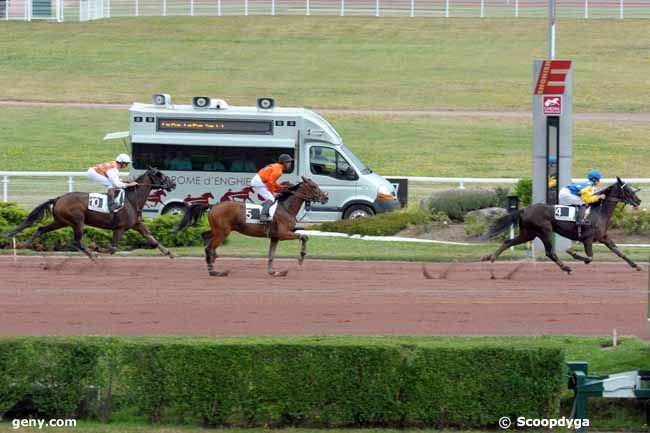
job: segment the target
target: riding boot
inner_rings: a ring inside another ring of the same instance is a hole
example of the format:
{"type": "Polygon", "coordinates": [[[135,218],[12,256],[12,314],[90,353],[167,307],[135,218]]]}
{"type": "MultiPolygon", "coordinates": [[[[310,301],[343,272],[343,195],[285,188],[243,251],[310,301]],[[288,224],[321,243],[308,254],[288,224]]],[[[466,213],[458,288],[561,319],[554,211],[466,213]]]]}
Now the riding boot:
{"type": "Polygon", "coordinates": [[[110,221],[110,224],[111,228],[115,228],[115,189],[111,188],[110,188],[107,193],[107,204],[110,221]]]}
{"type": "Polygon", "coordinates": [[[272,200],[267,200],[263,203],[260,217],[260,221],[267,222],[271,221],[270,212],[270,208],[272,205],[274,201],[272,200]]]}

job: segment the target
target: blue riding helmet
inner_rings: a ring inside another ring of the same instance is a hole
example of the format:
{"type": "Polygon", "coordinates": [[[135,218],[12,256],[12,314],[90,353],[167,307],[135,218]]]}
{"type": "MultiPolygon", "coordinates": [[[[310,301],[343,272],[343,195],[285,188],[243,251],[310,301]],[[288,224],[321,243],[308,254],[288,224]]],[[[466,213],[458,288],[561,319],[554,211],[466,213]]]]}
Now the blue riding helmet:
{"type": "Polygon", "coordinates": [[[555,156],[549,156],[548,158],[548,162],[551,164],[557,164],[557,157],[555,156]]]}
{"type": "Polygon", "coordinates": [[[588,180],[592,181],[594,180],[598,180],[599,182],[602,178],[602,174],[599,171],[594,169],[595,170],[590,170],[587,176],[588,180]]]}

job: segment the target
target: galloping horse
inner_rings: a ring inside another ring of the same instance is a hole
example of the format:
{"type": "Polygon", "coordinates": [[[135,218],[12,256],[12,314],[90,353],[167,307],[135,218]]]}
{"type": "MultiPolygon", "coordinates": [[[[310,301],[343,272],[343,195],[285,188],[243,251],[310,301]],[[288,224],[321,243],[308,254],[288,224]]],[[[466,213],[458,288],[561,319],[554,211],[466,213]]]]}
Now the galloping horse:
{"type": "Polygon", "coordinates": [[[156,240],[149,232],[142,220],[141,211],[145,204],[152,189],[163,189],[169,192],[175,188],[175,184],[173,180],[155,168],[149,168],[146,172],[136,179],[138,185],[126,189],[124,206],[115,215],[115,220],[113,225],[109,214],[88,210],[89,194],[80,192],[71,192],[47,201],[38,206],[28,215],[27,219],[16,228],[3,234],[8,237],[16,234],[40,221],[46,214],[52,214],[54,219],[52,223],[38,228],[27,241],[26,246],[30,247],[35,239],[44,234],[70,225],[74,232],[74,245],[92,260],[95,259],[82,242],[84,224],[113,231],[112,246],[105,252],[112,253],[116,251],[122,235],[127,229],[134,229],[144,236],[152,247],[156,247],[165,255],[174,258],[173,254],[156,240]]]}
{"type": "Polygon", "coordinates": [[[481,260],[494,262],[499,255],[509,247],[527,242],[538,236],[544,244],[546,255],[558,265],[564,272],[571,273],[571,268],[562,262],[552,250],[551,236],[553,232],[570,239],[582,242],[587,258],[577,254],[573,248],[568,249],[567,253],[576,259],[588,264],[593,260],[593,241],[600,242],[638,271],[642,270],[639,266],[622,253],[611,239],[607,233],[607,228],[611,217],[618,203],[630,204],[637,209],[642,201],[636,196],[636,191],[617,177],[617,182],[600,192],[607,197],[593,206],[589,216],[590,225],[583,226],[582,234],[578,234],[577,224],[573,222],[559,221],[554,218],[554,206],[542,204],[535,204],[520,210],[512,212],[497,220],[482,238],[488,239],[507,230],[511,225],[518,221],[519,229],[519,235],[512,239],[504,241],[493,254],[484,256],[481,260]]]}
{"type": "MultiPolygon", "coordinates": [[[[278,242],[284,240],[292,240],[301,239],[301,248],[299,261],[301,265],[306,254],[307,235],[295,233],[296,216],[304,202],[317,201],[324,204],[328,199],[327,193],[320,190],[317,184],[309,179],[302,177],[302,182],[284,189],[278,198],[278,206],[269,228],[266,224],[246,223],[246,204],[232,201],[226,201],[213,206],[208,215],[210,230],[203,233],[202,236],[206,244],[205,253],[209,276],[228,276],[229,270],[218,272],[214,270],[214,263],[217,257],[216,249],[228,236],[232,230],[248,236],[270,238],[267,269],[268,273],[273,276],[285,276],[288,271],[274,272],[272,265],[278,242]]],[[[201,215],[207,210],[209,206],[194,203],[188,210],[176,230],[182,230],[197,223],[201,215]]]]}

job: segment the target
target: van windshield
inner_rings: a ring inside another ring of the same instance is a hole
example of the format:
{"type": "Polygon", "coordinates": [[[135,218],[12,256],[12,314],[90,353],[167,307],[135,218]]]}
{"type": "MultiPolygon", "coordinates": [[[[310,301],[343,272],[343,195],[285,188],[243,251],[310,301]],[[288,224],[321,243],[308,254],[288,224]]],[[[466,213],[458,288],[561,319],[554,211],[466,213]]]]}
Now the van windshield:
{"type": "Polygon", "coordinates": [[[340,147],[343,152],[345,156],[349,158],[354,166],[355,166],[360,170],[361,174],[371,174],[373,171],[370,169],[359,159],[354,154],[344,143],[340,147]]]}

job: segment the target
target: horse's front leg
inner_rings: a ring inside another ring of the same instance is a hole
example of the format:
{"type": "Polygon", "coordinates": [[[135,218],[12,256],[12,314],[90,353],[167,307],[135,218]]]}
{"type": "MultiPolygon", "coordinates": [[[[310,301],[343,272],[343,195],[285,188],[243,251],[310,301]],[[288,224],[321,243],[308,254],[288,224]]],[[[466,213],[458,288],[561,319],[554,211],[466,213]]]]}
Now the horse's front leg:
{"type": "Polygon", "coordinates": [[[570,248],[565,251],[576,260],[580,260],[587,264],[591,263],[593,260],[593,239],[584,239],[583,243],[585,251],[586,257],[582,256],[576,252],[575,248],[570,248]]]}
{"type": "Polygon", "coordinates": [[[601,242],[606,245],[609,249],[628,263],[631,267],[637,269],[635,270],[640,271],[643,269],[624,254],[620,251],[616,245],[610,238],[603,240],[601,242]]]}
{"type": "Polygon", "coordinates": [[[299,234],[299,238],[301,242],[301,247],[299,261],[299,265],[302,265],[303,262],[307,252],[307,246],[308,236],[306,235],[299,234]]]}
{"type": "Polygon", "coordinates": [[[113,232],[111,246],[111,247],[104,249],[100,250],[101,253],[113,254],[117,252],[119,243],[123,234],[125,230],[122,228],[117,228],[113,230],[113,232]]]}
{"type": "Polygon", "coordinates": [[[138,222],[133,228],[141,234],[149,243],[151,247],[156,247],[165,255],[172,259],[176,257],[174,253],[173,253],[157,241],[151,234],[148,230],[145,225],[142,221],[138,221],[138,222]]]}

